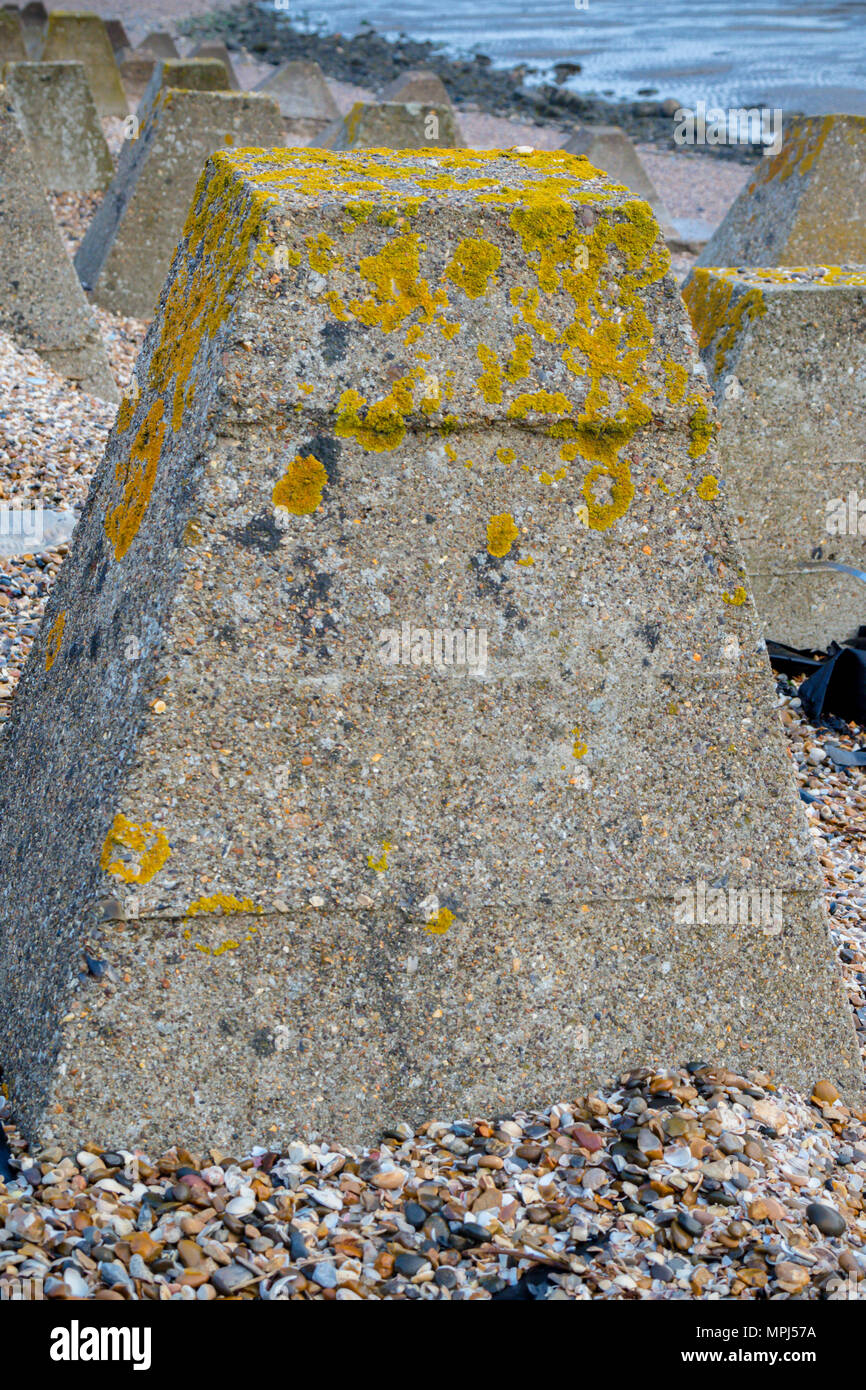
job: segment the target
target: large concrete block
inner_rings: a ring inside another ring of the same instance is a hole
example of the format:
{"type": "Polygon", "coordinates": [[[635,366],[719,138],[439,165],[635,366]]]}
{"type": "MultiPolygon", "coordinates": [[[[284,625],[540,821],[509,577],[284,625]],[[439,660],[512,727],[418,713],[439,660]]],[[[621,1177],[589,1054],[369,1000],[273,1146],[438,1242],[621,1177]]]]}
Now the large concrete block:
{"type": "Polygon", "coordinates": [[[199,92],[161,87],[142,103],[143,122],[138,140],[123,144],[115,177],[78,250],[74,261],[82,283],[97,303],[121,315],[152,317],[200,175],[208,156],[223,148],[282,144],[282,123],[276,103],[263,95],[228,92],[199,92]]]}
{"type": "Polygon", "coordinates": [[[102,19],[96,14],[55,11],[49,15],[45,24],[37,56],[40,62],[67,60],[82,62],[99,113],[103,116],[125,117],[129,111],[112,45],[102,19]]]}
{"type": "Polygon", "coordinates": [[[463,148],[465,142],[451,106],[435,106],[418,103],[397,103],[393,102],[363,103],[356,103],[347,115],[336,121],[312,142],[316,146],[336,151],[372,149],[415,150],[433,148],[463,148]]]}
{"type": "Polygon", "coordinates": [[[411,70],[404,73],[386,86],[382,92],[382,100],[386,102],[417,102],[422,104],[447,106],[451,104],[450,96],[437,73],[427,70],[411,70]]]}
{"type": "Polygon", "coordinates": [[[782,147],[775,156],[762,158],[756,172],[698,258],[697,264],[705,267],[728,266],[823,265],[866,264],[866,116],[829,115],[802,118],[784,129],[782,147]]]}
{"type": "Polygon", "coordinates": [[[40,0],[31,0],[21,9],[20,14],[27,54],[34,58],[38,52],[47,16],[46,6],[40,0]]]}
{"type": "Polygon", "coordinates": [[[120,414],[14,701],[0,773],[0,1051],[19,1115],[36,1137],[241,1146],[312,1130],[368,1140],[384,1122],[537,1103],[635,1063],[707,1055],[741,1069],[753,1062],[804,1088],[826,1074],[852,1099],[861,1084],[857,1050],[827,935],[817,865],[782,747],[770,679],[727,510],[713,486],[712,401],[651,209],[567,154],[243,152],[215,155],[203,176],[135,375],[139,386],[120,414]],[[83,928],[99,894],[121,897],[123,917],[90,946],[115,969],[107,986],[77,980],[83,928]],[[738,926],[743,897],[764,889],[775,910],[738,926]]]}
{"type": "Polygon", "coordinates": [[[217,41],[205,41],[198,44],[192,51],[190,56],[196,58],[214,58],[221,62],[226,69],[230,90],[239,90],[241,85],[238,79],[229,51],[224,43],[217,41]]]}
{"type": "Polygon", "coordinates": [[[621,183],[638,197],[650,204],[666,238],[675,239],[676,235],[671,217],[630,139],[619,126],[585,126],[577,129],[563,148],[568,152],[583,157],[607,174],[613,181],[621,183]]]}
{"type": "Polygon", "coordinates": [[[114,166],[82,63],[65,61],[50,63],[24,62],[7,64],[3,74],[6,88],[17,119],[27,138],[41,183],[47,189],[58,192],[88,192],[105,189],[113,178],[114,166]]]}
{"type": "Polygon", "coordinates": [[[82,388],[107,401],[119,400],[99,329],[64,248],[50,208],[34,170],[34,161],[26,137],[16,122],[5,87],[0,87],[0,327],[18,342],[40,353],[55,371],[77,382],[82,388]]]}
{"type": "Polygon", "coordinates": [[[26,60],[27,54],[21,20],[18,11],[0,10],[0,68],[5,62],[26,60]]]}
{"type": "Polygon", "coordinates": [[[129,37],[121,20],[114,18],[107,18],[104,22],[111,46],[116,56],[132,46],[129,37]]]}
{"type": "Polygon", "coordinates": [[[721,419],[719,475],[737,521],[755,601],[767,637],[799,647],[826,648],[829,642],[852,636],[866,620],[866,585],[854,576],[820,567],[828,561],[865,569],[864,539],[855,508],[853,528],[849,523],[848,497],[863,491],[866,474],[866,269],[860,268],[695,269],[683,289],[721,419]]]}
{"type": "Polygon", "coordinates": [[[162,59],[178,59],[180,55],[175,42],[171,35],[164,31],[150,31],[139,46],[142,50],[152,53],[154,57],[162,59]]]}
{"type": "Polygon", "coordinates": [[[340,113],[319,65],[311,61],[294,61],[285,64],[258,84],[256,90],[276,100],[284,120],[287,139],[289,143],[310,141],[340,118],[340,113]]]}
{"type": "Polygon", "coordinates": [[[158,92],[163,88],[204,92],[229,91],[228,77],[223,65],[215,58],[192,59],[156,60],[148,83],[143,92],[138,112],[140,120],[145,119],[153,106],[158,92]]]}

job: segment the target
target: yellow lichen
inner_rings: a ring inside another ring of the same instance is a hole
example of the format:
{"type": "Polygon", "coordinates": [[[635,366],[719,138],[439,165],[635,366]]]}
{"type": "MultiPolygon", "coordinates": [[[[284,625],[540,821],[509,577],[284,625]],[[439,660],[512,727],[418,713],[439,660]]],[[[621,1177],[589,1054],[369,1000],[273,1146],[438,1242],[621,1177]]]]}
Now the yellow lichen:
{"type": "Polygon", "coordinates": [[[492,556],[500,558],[509,554],[513,544],[519,537],[519,531],[512,516],[508,513],[503,513],[491,517],[487,525],[487,550],[492,556]]]}
{"type": "Polygon", "coordinates": [[[702,401],[689,419],[689,429],[691,440],[689,451],[689,456],[693,458],[702,457],[707,451],[713,439],[716,427],[710,419],[706,404],[702,401]]]}
{"type": "Polygon", "coordinates": [[[367,402],[355,389],[346,390],[340,396],[335,424],[335,432],[339,437],[352,438],[366,451],[383,452],[397,448],[405,436],[406,424],[405,416],[413,408],[412,379],[406,376],[397,380],[388,395],[381,400],[370,405],[362,419],[360,412],[367,402]]]}
{"type": "Polygon", "coordinates": [[[167,425],[163,418],[164,400],[158,397],[152,404],[138,431],[127,456],[121,455],[115,469],[115,479],[123,488],[121,501],[107,513],[104,522],[105,533],[114,548],[115,558],[119,561],[125,556],[139,529],[150,500],[167,425]]]}
{"type": "Polygon", "coordinates": [[[719,483],[717,478],[711,474],[707,474],[696,487],[696,491],[702,500],[709,501],[714,500],[719,494],[719,483]]]}
{"type": "Polygon", "coordinates": [[[747,600],[747,593],[744,587],[741,585],[736,587],[733,594],[731,594],[725,591],[722,596],[724,602],[732,606],[742,606],[747,600]]]}
{"type": "Polygon", "coordinates": [[[61,648],[66,618],[66,611],[60,612],[51,627],[46,641],[45,670],[49,671],[53,665],[61,648]]]}
{"type": "Polygon", "coordinates": [[[117,813],[104,843],[100,858],[100,866],[102,870],[118,877],[127,883],[147,884],[169,858],[171,851],[165,831],[156,828],[149,822],[139,825],[131,822],[121,813],[117,813]],[[124,848],[139,856],[138,866],[111,857],[115,847],[124,848]]]}
{"type": "Polygon", "coordinates": [[[495,352],[482,343],[477,346],[477,355],[485,369],[476,384],[487,403],[501,403],[503,398],[502,387],[502,369],[495,352]]]}
{"type": "Polygon", "coordinates": [[[682,402],[688,384],[689,374],[686,367],[668,358],[663,363],[665,373],[667,398],[670,404],[676,405],[682,402]]]}
{"type": "Polygon", "coordinates": [[[495,273],[501,261],[501,249],[483,238],[462,238],[444,272],[446,277],[453,282],[471,298],[479,298],[486,294],[491,283],[496,284],[495,273]]]}
{"type": "Polygon", "coordinates": [[[372,855],[368,855],[368,866],[375,871],[380,873],[388,870],[387,856],[393,846],[388,842],[382,842],[382,854],[380,859],[376,862],[372,855]]]}
{"type": "Polygon", "coordinates": [[[425,930],[433,934],[445,934],[455,919],[455,914],[446,907],[441,907],[438,912],[425,923],[425,930]]]}
{"type": "Polygon", "coordinates": [[[319,460],[311,454],[304,456],[296,455],[289,465],[284,475],[274,486],[272,497],[273,504],[295,515],[307,515],[316,511],[322,500],[322,492],[328,481],[327,472],[319,460]]]}
{"type": "Polygon", "coordinates": [[[262,913],[264,909],[255,903],[248,897],[240,900],[233,894],[218,893],[200,898],[191,903],[184,913],[184,917],[188,918],[203,914],[262,913]]]}

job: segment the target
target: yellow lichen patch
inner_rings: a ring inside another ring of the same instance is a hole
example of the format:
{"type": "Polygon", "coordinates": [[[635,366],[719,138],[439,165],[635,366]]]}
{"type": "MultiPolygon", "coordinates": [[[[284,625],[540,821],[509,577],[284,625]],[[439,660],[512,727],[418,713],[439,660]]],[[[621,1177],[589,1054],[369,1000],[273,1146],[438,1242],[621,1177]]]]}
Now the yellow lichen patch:
{"type": "Polygon", "coordinates": [[[354,438],[361,447],[368,451],[383,452],[397,448],[405,436],[406,424],[405,416],[413,408],[412,379],[406,376],[397,380],[388,395],[380,401],[371,404],[362,419],[360,412],[366,403],[363,397],[353,389],[345,391],[340,396],[335,424],[335,434],[345,438],[354,438]]]}
{"type": "MultiPolygon", "coordinates": [[[[214,948],[200,943],[193,943],[193,948],[206,956],[219,957],[229,951],[238,949],[240,945],[252,941],[258,930],[256,927],[250,927],[242,942],[231,937],[214,948]]],[[[185,940],[191,940],[192,932],[188,929],[183,932],[185,940]]],[[[254,908],[253,911],[261,911],[261,908],[254,908]]]]}
{"type": "Polygon", "coordinates": [[[508,380],[513,383],[528,376],[533,354],[532,340],[528,334],[516,334],[514,340],[514,350],[505,368],[505,375],[508,380]]]}
{"type": "Polygon", "coordinates": [[[588,753],[588,745],[582,740],[580,727],[576,726],[572,732],[572,736],[573,742],[572,751],[574,759],[581,759],[588,753]]]}
{"type": "Polygon", "coordinates": [[[713,439],[716,427],[710,419],[706,403],[700,402],[694,412],[689,419],[689,429],[691,440],[689,451],[689,456],[693,458],[702,457],[707,451],[713,439]]]}
{"type": "Polygon", "coordinates": [[[308,235],[305,239],[309,263],[312,269],[318,273],[327,276],[332,270],[340,268],[343,262],[343,256],[334,249],[335,244],[330,236],[324,232],[313,235],[308,235]]]}
{"type": "Polygon", "coordinates": [[[418,235],[410,232],[397,236],[377,253],[360,260],[360,274],[372,287],[372,291],[364,300],[352,299],[347,306],[354,316],[369,327],[376,326],[387,333],[401,326],[407,317],[417,310],[421,311],[425,322],[431,322],[437,309],[447,305],[447,296],[439,290],[434,296],[427,281],[419,276],[421,244],[418,235]]]}
{"type": "Polygon", "coordinates": [[[485,370],[479,378],[476,384],[486,402],[492,404],[501,403],[503,398],[502,385],[502,369],[495,352],[482,343],[477,348],[477,355],[485,370]]]}
{"type": "Polygon", "coordinates": [[[571,404],[562,392],[539,391],[518,395],[508,408],[507,414],[509,418],[523,420],[531,413],[544,414],[565,414],[572,410],[571,404]]]}
{"type": "Polygon", "coordinates": [[[510,513],[503,513],[494,516],[488,521],[486,535],[488,553],[495,557],[500,558],[508,555],[514,543],[519,537],[519,531],[510,513]]]}
{"type": "Polygon", "coordinates": [[[393,846],[388,842],[382,842],[382,854],[380,859],[376,862],[372,855],[368,855],[368,866],[375,871],[380,873],[388,870],[387,856],[393,846]]]}
{"type": "Polygon", "coordinates": [[[441,907],[438,912],[425,923],[425,930],[433,934],[445,934],[455,919],[455,915],[446,907],[441,907]]]}
{"type": "Polygon", "coordinates": [[[49,671],[54,663],[61,648],[67,612],[63,611],[57,617],[51,627],[46,641],[45,670],[49,671]]]}
{"type": "Polygon", "coordinates": [[[799,120],[784,138],[780,150],[770,159],[761,161],[756,175],[748,187],[748,192],[753,192],[759,185],[767,183],[777,178],[784,183],[794,174],[803,175],[810,170],[834,124],[836,116],[826,115],[818,127],[813,120],[809,125],[799,120]]]}
{"type": "Polygon", "coordinates": [[[736,587],[733,594],[728,593],[727,591],[723,592],[722,598],[725,603],[732,606],[742,606],[747,600],[747,593],[744,587],[740,585],[736,587]]]}
{"type": "Polygon", "coordinates": [[[200,898],[191,903],[184,913],[184,917],[188,918],[203,914],[262,913],[264,909],[255,903],[248,897],[240,900],[233,894],[218,893],[200,898]]]}
{"type": "Polygon", "coordinates": [[[293,515],[307,515],[316,511],[322,500],[322,492],[328,481],[328,475],[320,461],[313,454],[302,457],[297,454],[289,465],[284,476],[273,486],[272,501],[275,506],[284,508],[293,515]]]}
{"type": "Polygon", "coordinates": [[[501,261],[501,249],[483,238],[463,238],[458,244],[453,256],[443,273],[471,298],[479,298],[486,294],[491,283],[495,286],[496,280],[495,273],[501,261]]]}
{"type": "Polygon", "coordinates": [[[121,457],[115,468],[115,478],[123,489],[121,501],[107,513],[104,523],[105,533],[114,548],[115,559],[123,559],[139,529],[151,497],[167,425],[163,418],[164,402],[158,397],[152,404],[130,448],[128,457],[121,457]]]}
{"type": "Polygon", "coordinates": [[[504,446],[501,446],[496,449],[496,458],[504,465],[508,465],[514,462],[516,455],[514,450],[504,446]]]}
{"type": "Polygon", "coordinates": [[[667,400],[670,404],[675,405],[682,403],[688,383],[689,375],[686,367],[668,358],[663,363],[665,375],[667,400]]]}
{"type": "Polygon", "coordinates": [[[719,496],[719,481],[714,475],[710,474],[704,477],[696,487],[696,491],[698,495],[702,500],[709,501],[713,500],[719,496]]]}
{"type": "Polygon", "coordinates": [[[762,316],[766,311],[763,295],[758,284],[746,289],[736,283],[734,269],[700,269],[693,270],[692,276],[683,290],[683,297],[698,337],[699,346],[702,352],[715,341],[714,367],[718,376],[725,372],[727,357],[742,330],[757,317],[762,316]]]}
{"type": "Polygon", "coordinates": [[[131,822],[121,813],[117,813],[104,843],[100,858],[101,869],[120,878],[128,883],[146,884],[151,880],[168,859],[171,852],[165,831],[156,828],[149,822],[139,825],[131,822]],[[115,848],[123,848],[139,856],[138,865],[111,858],[115,848]]]}

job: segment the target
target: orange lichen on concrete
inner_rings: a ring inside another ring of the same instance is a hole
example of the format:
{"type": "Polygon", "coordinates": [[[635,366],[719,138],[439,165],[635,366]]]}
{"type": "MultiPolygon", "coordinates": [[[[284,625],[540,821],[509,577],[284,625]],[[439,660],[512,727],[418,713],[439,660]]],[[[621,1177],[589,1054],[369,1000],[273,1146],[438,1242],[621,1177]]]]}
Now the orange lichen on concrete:
{"type": "Polygon", "coordinates": [[[303,457],[296,455],[289,465],[284,475],[274,486],[272,497],[273,504],[295,515],[307,515],[316,511],[322,500],[322,493],[329,480],[326,470],[319,460],[311,454],[303,457]]]}
{"type": "Polygon", "coordinates": [[[507,512],[491,517],[487,525],[487,552],[495,557],[500,558],[508,555],[514,542],[519,538],[519,531],[512,516],[507,512]]]}
{"type": "Polygon", "coordinates": [[[127,552],[138,531],[150,501],[167,426],[164,418],[164,401],[159,397],[152,403],[125,458],[122,454],[115,468],[115,479],[123,488],[121,501],[107,513],[104,523],[105,534],[113,546],[115,558],[120,561],[127,552]]]}
{"type": "Polygon", "coordinates": [[[49,671],[54,663],[61,647],[66,619],[66,612],[64,611],[57,616],[49,631],[46,643],[45,670],[49,671]]]}

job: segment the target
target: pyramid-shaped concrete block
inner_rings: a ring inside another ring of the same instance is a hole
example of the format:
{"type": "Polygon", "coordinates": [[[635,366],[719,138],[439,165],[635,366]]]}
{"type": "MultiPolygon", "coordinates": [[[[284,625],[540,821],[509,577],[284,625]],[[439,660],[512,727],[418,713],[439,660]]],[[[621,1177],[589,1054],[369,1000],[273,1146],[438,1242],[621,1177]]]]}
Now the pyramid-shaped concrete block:
{"type": "Polygon", "coordinates": [[[614,181],[622,184],[652,207],[667,239],[676,239],[677,235],[671,217],[630,139],[620,127],[609,125],[605,126],[585,126],[577,129],[563,148],[568,152],[587,159],[593,165],[604,172],[614,181]]]}
{"type": "Polygon", "coordinates": [[[6,64],[4,76],[7,92],[19,124],[27,137],[37,173],[43,187],[53,192],[89,192],[105,190],[113,177],[114,166],[82,63],[66,62],[51,63],[27,62],[6,64]]]}
{"type": "Polygon", "coordinates": [[[54,370],[78,383],[84,390],[107,401],[117,401],[119,397],[96,320],[86,299],[62,242],[46,197],[34,172],[34,160],[26,138],[15,119],[6,89],[0,86],[0,231],[3,240],[0,255],[0,327],[19,343],[40,353],[54,370]]]}
{"type": "Polygon", "coordinates": [[[231,90],[240,90],[240,84],[229,51],[224,43],[216,41],[206,41],[198,44],[192,51],[190,57],[199,58],[215,58],[223,64],[226,70],[231,90]]]}
{"type": "Polygon", "coordinates": [[[163,31],[151,31],[141,42],[139,48],[152,54],[155,58],[166,59],[178,59],[180,55],[175,42],[171,35],[163,31]]]}
{"type": "Polygon", "coordinates": [[[777,266],[866,264],[866,116],[829,115],[802,118],[784,127],[781,149],[760,161],[754,175],[698,258],[698,266],[777,266]]]}
{"type": "Polygon", "coordinates": [[[451,105],[435,106],[418,103],[379,102],[375,103],[356,103],[348,114],[336,121],[312,142],[316,146],[335,151],[375,149],[413,150],[435,148],[463,148],[465,143],[451,105]]]}
{"type": "Polygon", "coordinates": [[[866,619],[866,587],[856,575],[824,567],[830,562],[863,571],[866,499],[858,512],[866,454],[866,271],[863,267],[740,269],[693,269],[683,291],[713,390],[721,421],[719,475],[737,522],[755,600],[766,637],[800,648],[825,649],[831,641],[853,636],[866,619]]]}
{"type": "Polygon", "coordinates": [[[28,56],[35,57],[38,52],[47,16],[46,6],[40,0],[31,0],[20,10],[20,17],[24,34],[24,38],[28,56]]]}
{"type": "Polygon", "coordinates": [[[114,179],[76,254],[75,265],[81,280],[95,302],[120,315],[152,317],[186,217],[194,189],[208,156],[220,149],[282,145],[282,123],[276,103],[263,95],[231,92],[200,92],[161,87],[142,102],[143,123],[137,140],[124,143],[114,179]]]}
{"type": "Polygon", "coordinates": [[[369,1140],[386,1123],[536,1103],[643,1061],[709,1055],[740,1070],[753,1063],[804,1089],[824,1074],[853,1099],[861,1080],[857,1050],[823,915],[821,878],[786,758],[733,525],[715,487],[712,402],[651,210],[564,153],[329,154],[310,150],[217,154],[203,176],[144,349],[15,698],[0,767],[0,1035],[5,1077],[28,1133],[68,1145],[85,1135],[115,1143],[278,1144],[301,1130],[369,1140]],[[112,970],[107,987],[77,979],[84,927],[101,894],[123,900],[99,950],[112,970]]]}
{"type": "Polygon", "coordinates": [[[128,106],[113,49],[103,20],[96,14],[55,11],[48,16],[37,55],[39,61],[48,62],[71,60],[83,63],[97,108],[101,116],[124,117],[128,115],[128,106]]]}
{"type": "Polygon", "coordinates": [[[156,60],[148,83],[143,93],[137,113],[140,121],[145,120],[154,104],[158,92],[164,88],[202,92],[229,91],[228,75],[222,63],[212,58],[197,59],[180,59],[156,60]]]}
{"type": "Polygon", "coordinates": [[[447,106],[451,104],[450,97],[437,73],[426,70],[411,70],[404,73],[385,87],[380,98],[386,102],[414,102],[437,106],[447,106]]]}
{"type": "Polygon", "coordinates": [[[5,10],[0,10],[0,69],[5,62],[26,60],[28,56],[25,44],[24,33],[20,17],[17,11],[5,10]]]}
{"type": "Polygon", "coordinates": [[[276,100],[284,120],[286,135],[290,143],[312,140],[340,118],[339,110],[319,65],[311,61],[294,61],[285,64],[258,84],[256,90],[276,100]]]}

